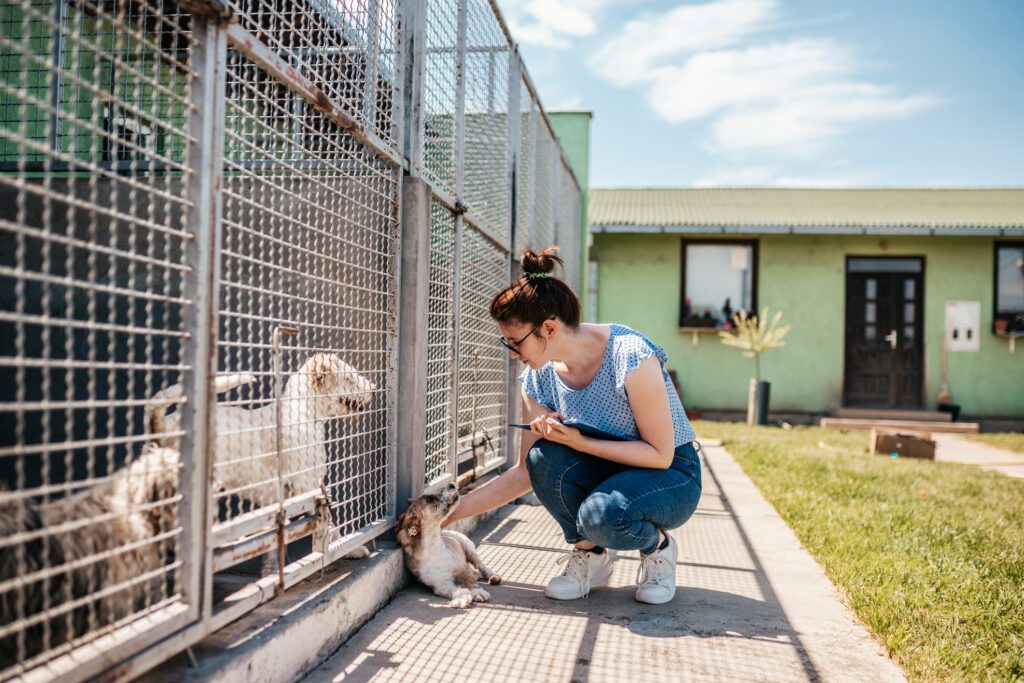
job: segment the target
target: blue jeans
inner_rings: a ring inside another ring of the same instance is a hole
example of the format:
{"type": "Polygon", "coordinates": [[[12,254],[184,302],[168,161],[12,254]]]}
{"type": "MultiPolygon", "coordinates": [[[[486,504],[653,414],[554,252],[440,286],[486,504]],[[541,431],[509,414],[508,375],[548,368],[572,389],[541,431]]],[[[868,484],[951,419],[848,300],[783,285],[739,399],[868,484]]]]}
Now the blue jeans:
{"type": "Polygon", "coordinates": [[[668,530],[679,527],[691,517],[697,506],[701,493],[701,469],[699,459],[692,443],[677,446],[670,469],[654,469],[629,467],[574,450],[566,446],[541,439],[528,452],[527,467],[534,492],[561,527],[568,544],[585,540],[602,547],[620,550],[637,549],[646,554],[653,552],[658,546],[658,530],[668,530]]]}

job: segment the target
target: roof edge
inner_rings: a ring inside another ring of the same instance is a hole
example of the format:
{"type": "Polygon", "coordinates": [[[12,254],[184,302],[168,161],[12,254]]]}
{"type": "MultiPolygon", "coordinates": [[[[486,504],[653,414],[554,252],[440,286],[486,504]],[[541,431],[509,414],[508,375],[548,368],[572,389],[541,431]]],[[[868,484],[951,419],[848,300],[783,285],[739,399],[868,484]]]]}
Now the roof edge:
{"type": "Polygon", "coordinates": [[[612,191],[617,192],[650,192],[654,191],[677,192],[693,192],[726,191],[746,192],[752,190],[788,191],[855,192],[863,191],[878,192],[947,192],[1024,191],[1024,186],[1011,185],[1013,186],[934,186],[930,187],[896,186],[875,187],[869,186],[855,187],[851,186],[833,187],[811,186],[739,186],[703,187],[591,187],[590,192],[612,191]]]}
{"type": "Polygon", "coordinates": [[[914,236],[1017,236],[1024,237],[1024,226],[858,226],[854,225],[820,226],[792,226],[770,225],[760,226],[738,225],[642,225],[620,224],[590,224],[590,232],[597,234],[792,234],[903,235],[914,236]]]}

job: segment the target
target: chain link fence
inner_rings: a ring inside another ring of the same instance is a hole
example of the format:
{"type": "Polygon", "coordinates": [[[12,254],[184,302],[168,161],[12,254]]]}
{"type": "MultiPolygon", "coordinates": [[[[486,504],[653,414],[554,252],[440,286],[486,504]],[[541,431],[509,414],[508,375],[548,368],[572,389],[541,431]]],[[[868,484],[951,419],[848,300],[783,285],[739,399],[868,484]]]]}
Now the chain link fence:
{"type": "Polygon", "coordinates": [[[513,445],[505,425],[516,415],[512,369],[487,312],[490,297],[510,280],[521,249],[561,244],[568,282],[578,284],[580,191],[496,6],[484,0],[232,0],[226,3],[202,0],[11,0],[0,5],[0,676],[30,675],[85,680],[124,660],[141,672],[391,529],[401,496],[480,476],[507,462],[513,445]],[[415,375],[423,380],[414,411],[425,419],[410,448],[399,403],[415,375]],[[405,296],[422,306],[422,343],[399,349],[416,320],[399,314],[405,296]],[[421,219],[402,201],[404,185],[426,183],[430,199],[421,219]],[[411,233],[427,241],[423,258],[404,271],[411,233]],[[418,270],[425,276],[422,291],[409,290],[418,270]]]}

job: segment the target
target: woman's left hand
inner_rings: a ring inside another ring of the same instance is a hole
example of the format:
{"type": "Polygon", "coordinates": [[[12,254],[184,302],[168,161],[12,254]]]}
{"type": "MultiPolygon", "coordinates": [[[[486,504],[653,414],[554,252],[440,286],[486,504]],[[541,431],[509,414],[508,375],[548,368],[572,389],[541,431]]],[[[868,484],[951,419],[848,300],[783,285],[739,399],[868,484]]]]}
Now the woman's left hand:
{"type": "Polygon", "coordinates": [[[544,439],[567,446],[575,450],[579,450],[582,443],[583,437],[578,429],[568,426],[553,418],[549,418],[544,421],[543,426],[544,433],[541,435],[544,439]]]}

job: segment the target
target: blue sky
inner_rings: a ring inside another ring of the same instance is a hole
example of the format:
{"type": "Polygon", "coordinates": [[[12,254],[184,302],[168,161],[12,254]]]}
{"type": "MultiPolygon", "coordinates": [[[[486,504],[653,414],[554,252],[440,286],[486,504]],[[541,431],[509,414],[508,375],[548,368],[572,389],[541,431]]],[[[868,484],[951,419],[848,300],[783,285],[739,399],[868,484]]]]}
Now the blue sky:
{"type": "Polygon", "coordinates": [[[837,2],[805,0],[715,0],[700,2],[625,0],[498,0],[546,108],[593,110],[591,187],[754,186],[918,187],[1024,186],[1024,0],[920,0],[837,2]]]}

